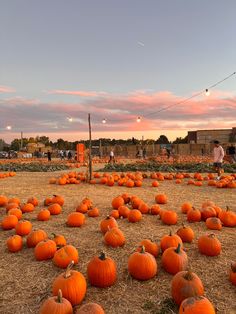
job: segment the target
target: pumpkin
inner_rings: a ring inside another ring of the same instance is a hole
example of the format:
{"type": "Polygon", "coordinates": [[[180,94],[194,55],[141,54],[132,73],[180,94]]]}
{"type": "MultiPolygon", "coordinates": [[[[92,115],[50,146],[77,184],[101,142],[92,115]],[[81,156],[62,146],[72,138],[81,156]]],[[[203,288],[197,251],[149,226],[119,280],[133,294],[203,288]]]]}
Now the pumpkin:
{"type": "Polygon", "coordinates": [[[135,184],[133,180],[129,179],[125,184],[127,188],[128,187],[131,188],[135,186],[135,184]]]}
{"type": "Polygon", "coordinates": [[[61,247],[66,245],[66,240],[64,236],[62,235],[57,235],[54,233],[52,234],[53,236],[52,240],[56,243],[57,247],[61,247]]]}
{"type": "Polygon", "coordinates": [[[34,247],[40,242],[47,239],[48,235],[47,237],[46,231],[38,229],[40,230],[32,231],[27,237],[27,246],[30,248],[34,247]]]}
{"type": "Polygon", "coordinates": [[[99,215],[99,209],[96,207],[93,208],[89,210],[88,211],[88,216],[91,217],[98,217],[99,215]]]}
{"type": "Polygon", "coordinates": [[[8,204],[13,203],[15,203],[19,206],[21,202],[19,198],[15,197],[8,199],[8,204]]]}
{"type": "Polygon", "coordinates": [[[119,216],[120,217],[127,218],[129,214],[130,210],[127,206],[123,205],[118,208],[119,216]]]}
{"type": "Polygon", "coordinates": [[[128,221],[134,223],[140,221],[142,218],[142,214],[139,210],[135,209],[131,210],[130,211],[130,212],[128,216],[128,221]]]}
{"type": "Polygon", "coordinates": [[[187,255],[181,248],[181,244],[179,243],[177,248],[173,247],[170,247],[165,250],[163,254],[161,259],[163,268],[169,273],[174,274],[178,273],[180,271],[186,270],[188,263],[188,259],[187,255]]]}
{"type": "Polygon", "coordinates": [[[89,303],[85,304],[78,309],[76,310],[75,314],[105,314],[104,310],[103,309],[99,304],[95,303],[89,303]]]}
{"type": "Polygon", "coordinates": [[[229,276],[229,280],[230,280],[232,284],[236,286],[236,262],[232,263],[231,262],[231,266],[229,276]]]}
{"type": "Polygon", "coordinates": [[[182,242],[192,243],[191,242],[193,241],[194,237],[194,230],[193,232],[192,228],[188,227],[186,227],[183,223],[181,228],[176,231],[177,235],[181,238],[182,242]]]}
{"type": "Polygon", "coordinates": [[[17,235],[14,235],[8,238],[6,243],[9,251],[12,252],[17,252],[21,250],[23,245],[23,241],[21,236],[17,235]]]}
{"type": "Polygon", "coordinates": [[[48,210],[49,210],[51,215],[57,215],[61,213],[62,211],[61,205],[57,204],[58,203],[54,203],[50,205],[49,204],[48,210]]]}
{"type": "Polygon", "coordinates": [[[0,207],[5,207],[6,206],[8,202],[8,198],[6,196],[2,195],[0,195],[0,207]]]}
{"type": "Polygon", "coordinates": [[[53,258],[53,261],[55,265],[61,268],[67,268],[71,261],[74,261],[75,264],[77,264],[79,260],[79,256],[78,251],[74,246],[70,245],[66,245],[64,246],[58,250],[56,252],[53,258]]]}
{"type": "Polygon", "coordinates": [[[131,276],[136,279],[139,280],[148,280],[154,277],[157,273],[158,267],[157,268],[157,263],[153,255],[147,252],[145,252],[145,249],[143,245],[140,252],[135,252],[131,255],[130,256],[128,260],[128,270],[131,276]]]}
{"type": "Polygon", "coordinates": [[[1,226],[3,230],[10,230],[15,228],[18,223],[18,218],[14,215],[7,215],[9,216],[5,216],[1,223],[1,226]]]}
{"type": "Polygon", "coordinates": [[[74,264],[74,261],[72,260],[67,267],[66,271],[55,278],[53,282],[52,289],[53,295],[57,295],[60,288],[61,290],[63,295],[73,306],[81,303],[84,298],[86,293],[87,287],[86,281],[84,277],[80,272],[73,270],[71,270],[74,264]]]}
{"type": "Polygon", "coordinates": [[[155,180],[155,181],[152,182],[152,187],[158,187],[159,186],[159,182],[155,180]]]}
{"type": "Polygon", "coordinates": [[[61,196],[57,195],[53,195],[53,197],[51,199],[51,203],[55,204],[59,204],[61,206],[65,205],[64,204],[64,198],[61,196]]]}
{"type": "Polygon", "coordinates": [[[24,220],[23,221],[19,221],[15,228],[16,232],[16,234],[21,235],[19,236],[24,236],[29,234],[30,233],[32,229],[32,225],[30,221],[24,220]]]}
{"type": "Polygon", "coordinates": [[[112,258],[106,257],[106,256],[104,252],[102,252],[99,257],[97,256],[95,257],[88,263],[87,268],[87,273],[90,284],[97,287],[103,288],[112,286],[116,281],[117,277],[116,265],[112,258]]]}
{"type": "Polygon", "coordinates": [[[221,244],[220,242],[215,235],[216,234],[208,234],[210,235],[205,235],[201,236],[198,240],[198,248],[201,254],[209,256],[216,256],[220,254],[221,252],[221,244]]]}
{"type": "Polygon", "coordinates": [[[38,206],[39,202],[37,198],[36,197],[32,197],[28,199],[27,202],[27,203],[31,203],[34,207],[38,206]]]}
{"type": "Polygon", "coordinates": [[[175,247],[176,248],[180,243],[182,246],[182,241],[180,237],[178,235],[174,234],[173,236],[171,230],[169,234],[170,235],[166,235],[162,237],[160,244],[162,252],[164,252],[167,248],[171,247],[175,247]]]}
{"type": "Polygon", "coordinates": [[[171,282],[171,290],[172,296],[176,304],[180,305],[183,300],[189,297],[191,297],[200,296],[204,294],[204,288],[201,279],[194,273],[190,271],[181,271],[177,273],[176,273],[173,278],[171,282]]]}
{"type": "Polygon", "coordinates": [[[51,215],[49,210],[47,209],[44,209],[40,210],[40,211],[37,216],[37,220],[40,221],[47,221],[49,220],[51,215]]]}
{"type": "Polygon", "coordinates": [[[25,203],[27,204],[23,204],[22,203],[21,208],[22,213],[28,213],[34,211],[34,205],[30,203],[25,203]]]}
{"type": "Polygon", "coordinates": [[[109,215],[109,216],[115,218],[113,219],[118,219],[119,217],[119,211],[117,210],[112,210],[109,215]]]}
{"type": "Polygon", "coordinates": [[[120,196],[124,199],[124,203],[126,204],[130,202],[130,195],[128,193],[124,193],[120,196]]]}
{"type": "Polygon", "coordinates": [[[7,212],[11,209],[15,208],[19,208],[19,207],[18,203],[8,203],[6,206],[6,212],[7,212]]]}
{"type": "Polygon", "coordinates": [[[206,298],[202,296],[198,296],[196,297],[190,297],[184,300],[183,301],[180,306],[179,310],[179,314],[216,314],[215,310],[213,306],[210,301],[206,298]]]}
{"type": "Polygon", "coordinates": [[[119,196],[115,197],[112,201],[111,206],[112,204],[113,209],[118,209],[119,207],[124,205],[125,204],[124,200],[122,196],[119,196]]]}
{"type": "Polygon", "coordinates": [[[113,217],[108,216],[100,222],[100,229],[104,234],[110,229],[114,227],[118,227],[118,225],[116,221],[113,217]]]}
{"type": "Polygon", "coordinates": [[[22,211],[18,208],[13,208],[8,211],[8,215],[15,215],[18,219],[19,221],[22,217],[22,211]]]}
{"type": "Polygon", "coordinates": [[[190,222],[200,222],[201,220],[201,214],[200,210],[197,209],[193,207],[193,208],[188,211],[187,214],[187,221],[190,222]]]}
{"type": "Polygon", "coordinates": [[[211,218],[207,218],[205,222],[208,229],[217,230],[221,230],[222,228],[222,224],[220,219],[216,217],[209,217],[211,218]]]}
{"type": "Polygon", "coordinates": [[[182,204],[181,209],[182,213],[187,214],[187,212],[191,209],[192,209],[193,206],[192,205],[190,202],[186,202],[182,204]]]}
{"type": "Polygon", "coordinates": [[[153,215],[159,215],[160,211],[161,210],[159,205],[157,204],[153,204],[155,205],[152,205],[150,209],[150,213],[153,215]]]}
{"type": "Polygon", "coordinates": [[[203,202],[202,207],[203,208],[210,207],[214,207],[215,205],[216,204],[212,201],[206,200],[208,201],[203,202]]]}
{"type": "Polygon", "coordinates": [[[36,260],[40,261],[44,260],[51,259],[53,258],[55,253],[56,253],[57,248],[55,242],[51,240],[45,240],[40,242],[35,246],[34,251],[34,253],[36,260]]]}
{"type": "Polygon", "coordinates": [[[52,203],[52,199],[50,198],[46,198],[44,201],[44,205],[47,206],[48,206],[52,203]]]}
{"type": "Polygon", "coordinates": [[[116,247],[123,246],[125,243],[125,237],[123,233],[118,227],[115,227],[107,231],[104,237],[104,242],[109,246],[116,247]]]}
{"type": "Polygon", "coordinates": [[[150,253],[151,254],[155,257],[157,257],[159,253],[159,247],[156,243],[151,241],[152,240],[146,239],[142,240],[139,244],[139,246],[137,250],[139,253],[141,250],[142,246],[144,246],[146,252],[150,253]]]}
{"type": "Polygon", "coordinates": [[[139,211],[143,214],[148,214],[150,209],[148,205],[144,202],[141,202],[141,203],[138,208],[139,211]]]}
{"type": "Polygon", "coordinates": [[[220,211],[218,218],[219,217],[224,226],[229,227],[235,227],[236,225],[236,213],[230,210],[228,206],[227,209],[224,211],[223,209],[221,213],[220,211]]]}
{"type": "Polygon", "coordinates": [[[209,207],[204,207],[201,211],[201,217],[203,221],[204,219],[204,222],[207,218],[212,217],[216,217],[217,215],[215,209],[213,207],[207,206],[209,207]]]}
{"type": "Polygon", "coordinates": [[[140,205],[143,201],[139,198],[136,196],[132,196],[131,199],[131,205],[133,209],[138,209],[140,205]]]}
{"type": "Polygon", "coordinates": [[[39,314],[73,314],[73,309],[71,303],[66,299],[62,297],[62,292],[59,288],[58,293],[58,295],[53,297],[51,297],[44,301],[44,302],[40,308],[39,314]]]}
{"type": "Polygon", "coordinates": [[[67,220],[67,225],[70,227],[78,227],[82,226],[85,222],[85,215],[79,212],[72,212],[72,213],[68,215],[67,220]]]}
{"type": "Polygon", "coordinates": [[[164,194],[158,194],[155,196],[155,200],[157,204],[166,204],[167,202],[167,196],[164,194]]]}
{"type": "Polygon", "coordinates": [[[77,206],[76,211],[76,212],[85,213],[87,213],[89,209],[89,208],[88,204],[84,203],[81,203],[77,206]]]}
{"type": "Polygon", "coordinates": [[[178,217],[176,212],[171,210],[165,210],[163,211],[162,211],[161,215],[161,219],[163,223],[169,225],[173,225],[177,223],[178,217]]]}

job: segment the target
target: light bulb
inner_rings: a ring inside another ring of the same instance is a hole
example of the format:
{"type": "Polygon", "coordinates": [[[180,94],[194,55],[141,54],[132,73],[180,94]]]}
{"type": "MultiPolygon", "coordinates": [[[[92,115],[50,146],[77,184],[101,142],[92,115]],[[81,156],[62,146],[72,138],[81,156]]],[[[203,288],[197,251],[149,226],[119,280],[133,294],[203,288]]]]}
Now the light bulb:
{"type": "Polygon", "coordinates": [[[12,128],[13,127],[9,125],[7,126],[6,127],[7,130],[11,130],[12,128]]]}
{"type": "Polygon", "coordinates": [[[136,121],[139,123],[141,122],[141,117],[138,117],[136,121]]]}
{"type": "Polygon", "coordinates": [[[104,118],[103,120],[102,120],[103,125],[104,124],[108,121],[104,118]]]}
{"type": "Polygon", "coordinates": [[[67,118],[69,122],[73,122],[73,118],[71,117],[69,117],[67,118]]]}
{"type": "Polygon", "coordinates": [[[210,95],[210,92],[207,88],[205,91],[205,95],[208,96],[210,95]]]}

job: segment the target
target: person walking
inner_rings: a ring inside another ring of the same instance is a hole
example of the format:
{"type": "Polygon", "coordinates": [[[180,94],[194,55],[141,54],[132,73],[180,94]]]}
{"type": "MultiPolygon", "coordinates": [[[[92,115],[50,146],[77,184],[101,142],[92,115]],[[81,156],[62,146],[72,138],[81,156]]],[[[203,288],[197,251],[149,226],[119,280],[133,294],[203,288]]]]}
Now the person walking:
{"type": "Polygon", "coordinates": [[[146,147],[144,147],[143,150],[143,158],[146,159],[146,155],[147,151],[146,153],[146,147]]]}
{"type": "Polygon", "coordinates": [[[232,143],[231,145],[228,149],[228,153],[230,158],[230,163],[235,163],[236,161],[236,150],[234,145],[232,143]]]}
{"type": "Polygon", "coordinates": [[[114,157],[114,153],[113,149],[111,149],[108,163],[112,163],[112,165],[115,161],[114,157]]]}
{"type": "Polygon", "coordinates": [[[47,156],[49,163],[51,160],[51,153],[48,149],[47,156]]]}
{"type": "Polygon", "coordinates": [[[224,151],[218,140],[216,140],[214,141],[213,158],[213,164],[214,168],[217,173],[217,180],[220,180],[221,173],[223,172],[222,164],[224,156],[224,151]]]}

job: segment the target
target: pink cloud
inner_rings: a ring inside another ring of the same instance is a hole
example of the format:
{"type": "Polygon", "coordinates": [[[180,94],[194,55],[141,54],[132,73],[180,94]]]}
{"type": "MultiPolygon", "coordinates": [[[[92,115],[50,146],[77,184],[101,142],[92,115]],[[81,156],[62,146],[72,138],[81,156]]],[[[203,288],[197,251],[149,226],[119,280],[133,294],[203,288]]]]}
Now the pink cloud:
{"type": "Polygon", "coordinates": [[[105,96],[106,94],[105,92],[87,91],[78,91],[60,90],[51,90],[53,91],[48,91],[48,94],[70,95],[74,96],[87,97],[92,97],[90,98],[105,96]]]}
{"type": "Polygon", "coordinates": [[[16,90],[12,88],[12,87],[0,85],[0,93],[14,93],[15,91],[16,90]]]}

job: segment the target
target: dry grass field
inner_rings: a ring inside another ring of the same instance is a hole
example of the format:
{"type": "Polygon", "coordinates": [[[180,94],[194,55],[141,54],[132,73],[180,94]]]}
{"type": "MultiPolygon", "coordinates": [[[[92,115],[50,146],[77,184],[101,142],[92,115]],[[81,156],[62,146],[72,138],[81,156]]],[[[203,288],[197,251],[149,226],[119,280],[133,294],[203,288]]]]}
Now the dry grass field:
{"type": "MultiPolygon", "coordinates": [[[[229,206],[236,212],[236,194],[235,189],[218,189],[214,187],[208,187],[205,182],[203,187],[189,186],[185,183],[177,184],[173,181],[167,181],[161,182],[159,188],[151,188],[151,179],[145,179],[142,187],[130,189],[126,187],[81,184],[77,185],[49,185],[48,181],[51,176],[59,175],[59,173],[30,173],[22,172],[11,178],[0,180],[0,193],[10,197],[17,196],[24,202],[31,196],[37,197],[40,201],[40,206],[36,208],[34,212],[23,215],[32,222],[34,229],[44,229],[50,236],[52,232],[63,234],[69,244],[74,245],[78,250],[80,259],[75,268],[86,276],[86,267],[91,258],[103,250],[116,261],[118,269],[118,279],[115,285],[106,289],[92,287],[88,284],[87,292],[83,304],[87,302],[96,302],[101,304],[107,314],[130,313],[134,314],[149,313],[163,314],[168,313],[179,313],[171,304],[170,284],[173,277],[161,268],[160,255],[158,259],[158,275],[147,282],[140,282],[131,278],[127,270],[127,261],[129,256],[135,249],[140,241],[145,238],[152,238],[158,242],[171,229],[175,232],[187,218],[181,213],[180,208],[183,202],[190,201],[199,209],[204,200],[211,200],[223,208],[229,206]],[[126,243],[124,247],[115,249],[105,246],[99,226],[101,219],[111,211],[111,200],[116,196],[125,192],[137,195],[150,205],[155,203],[155,195],[160,192],[164,192],[168,195],[169,203],[160,207],[174,209],[178,214],[179,219],[177,225],[170,227],[161,223],[157,216],[143,215],[141,222],[133,224],[128,222],[127,219],[118,220],[118,225],[125,235],[126,243]],[[100,210],[100,217],[94,218],[86,217],[86,223],[80,228],[68,228],[65,223],[68,214],[75,210],[75,205],[87,195],[100,210]],[[62,215],[52,216],[48,222],[40,222],[36,220],[37,212],[43,207],[42,203],[45,198],[54,194],[64,195],[65,202],[62,215]]],[[[6,240],[14,231],[1,231],[0,244],[0,314],[23,314],[38,313],[41,304],[51,293],[53,279],[64,270],[55,267],[51,260],[40,262],[36,261],[32,249],[27,248],[25,244],[23,250],[17,253],[8,253],[6,246],[6,240]]],[[[222,254],[217,257],[207,257],[199,254],[197,246],[197,240],[200,235],[211,232],[206,227],[204,222],[190,224],[196,234],[193,243],[184,245],[189,258],[190,268],[201,278],[205,288],[205,294],[215,306],[218,314],[225,314],[236,313],[236,287],[231,284],[228,279],[228,272],[231,261],[236,261],[236,229],[223,227],[222,231],[214,231],[222,244],[222,254]]],[[[5,209],[0,209],[1,219],[5,214],[5,209]]]]}

